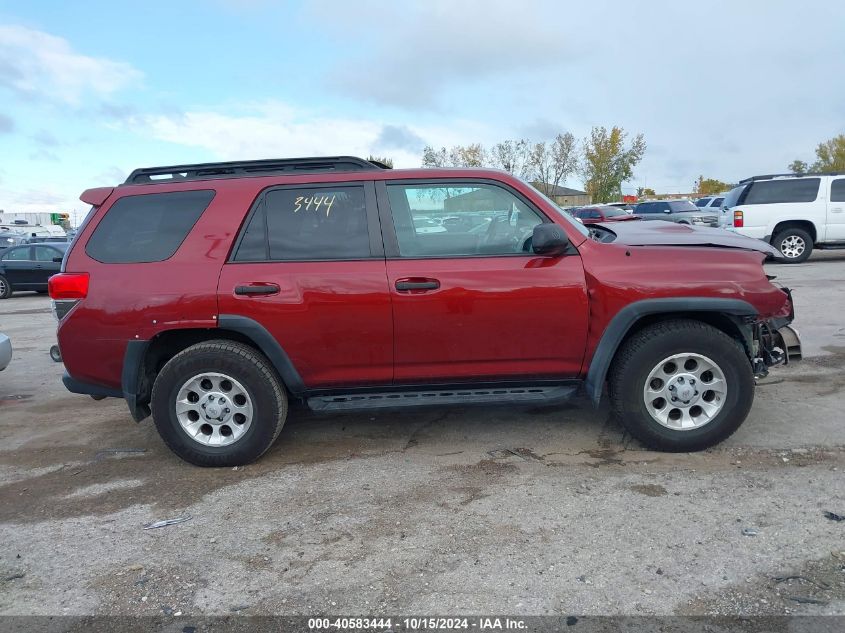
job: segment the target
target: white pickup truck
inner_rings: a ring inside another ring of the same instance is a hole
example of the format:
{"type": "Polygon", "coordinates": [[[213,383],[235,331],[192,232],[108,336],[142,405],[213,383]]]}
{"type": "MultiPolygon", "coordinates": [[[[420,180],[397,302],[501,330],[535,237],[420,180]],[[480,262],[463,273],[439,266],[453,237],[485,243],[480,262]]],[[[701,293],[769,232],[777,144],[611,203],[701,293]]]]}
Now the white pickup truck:
{"type": "Polygon", "coordinates": [[[785,263],[799,263],[805,261],[814,249],[845,248],[845,173],[777,175],[756,176],[742,181],[726,195],[722,208],[727,212],[720,216],[726,228],[738,233],[766,241],[779,250],[785,263]]]}

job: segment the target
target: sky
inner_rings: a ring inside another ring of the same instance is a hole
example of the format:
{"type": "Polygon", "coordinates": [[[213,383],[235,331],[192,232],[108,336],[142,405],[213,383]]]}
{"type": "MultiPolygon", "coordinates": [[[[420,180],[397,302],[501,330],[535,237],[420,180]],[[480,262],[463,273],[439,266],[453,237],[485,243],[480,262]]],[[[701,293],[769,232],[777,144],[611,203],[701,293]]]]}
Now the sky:
{"type": "MultiPolygon", "coordinates": [[[[420,2],[220,0],[134,3],[0,0],[0,208],[9,212],[86,210],[77,196],[88,187],[117,185],[136,167],[225,160],[348,154],[390,156],[398,167],[419,167],[423,148],[520,138],[541,141],[567,131],[583,140],[594,126],[621,126],[631,135],[643,133],[648,149],[625,193],[644,185],[660,192],[689,192],[699,175],[731,182],[756,174],[784,171],[794,158],[812,161],[817,143],[845,132],[845,3],[839,1],[794,3],[777,0],[565,2],[558,0],[424,0],[420,2]]],[[[565,184],[581,189],[582,180],[576,175],[565,184]]]]}

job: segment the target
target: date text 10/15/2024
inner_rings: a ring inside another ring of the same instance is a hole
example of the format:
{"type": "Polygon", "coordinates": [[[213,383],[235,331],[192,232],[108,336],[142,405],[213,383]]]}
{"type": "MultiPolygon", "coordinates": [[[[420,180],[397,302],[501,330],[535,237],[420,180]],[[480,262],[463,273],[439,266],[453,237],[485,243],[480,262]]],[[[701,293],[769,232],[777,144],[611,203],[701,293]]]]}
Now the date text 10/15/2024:
{"type": "Polygon", "coordinates": [[[481,630],[523,630],[527,628],[526,622],[520,618],[498,617],[491,616],[474,618],[460,617],[411,617],[389,618],[367,617],[309,618],[308,623],[309,630],[360,630],[364,629],[381,630],[481,630]]]}

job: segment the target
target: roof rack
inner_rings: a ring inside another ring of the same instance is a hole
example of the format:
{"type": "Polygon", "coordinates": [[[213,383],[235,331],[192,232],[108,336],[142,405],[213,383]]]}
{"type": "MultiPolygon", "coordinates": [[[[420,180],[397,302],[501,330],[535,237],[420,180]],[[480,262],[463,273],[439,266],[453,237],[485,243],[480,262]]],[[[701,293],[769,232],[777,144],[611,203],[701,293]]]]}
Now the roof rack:
{"type": "Polygon", "coordinates": [[[250,176],[262,176],[278,174],[309,173],[333,171],[361,171],[383,169],[390,169],[387,165],[377,161],[368,161],[354,156],[337,156],[333,157],[313,157],[224,162],[142,168],[134,170],[127,178],[124,184],[140,184],[162,182],[174,182],[250,176]]]}
{"type": "Polygon", "coordinates": [[[832,176],[836,176],[845,175],[845,172],[818,172],[798,173],[790,172],[792,173],[769,174],[750,177],[739,181],[739,184],[746,184],[754,181],[767,180],[783,177],[797,177],[832,176]]]}

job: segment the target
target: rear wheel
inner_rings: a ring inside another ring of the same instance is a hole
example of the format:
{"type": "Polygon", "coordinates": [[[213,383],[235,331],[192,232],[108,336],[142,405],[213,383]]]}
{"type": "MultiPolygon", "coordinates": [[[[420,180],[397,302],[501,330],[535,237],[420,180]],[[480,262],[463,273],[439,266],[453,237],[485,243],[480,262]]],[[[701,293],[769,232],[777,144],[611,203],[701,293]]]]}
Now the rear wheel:
{"type": "Polygon", "coordinates": [[[782,261],[786,263],[800,263],[806,261],[811,255],[813,248],[813,242],[811,237],[807,231],[797,228],[788,228],[778,233],[773,240],[773,245],[780,251],[782,261]]]}
{"type": "Polygon", "coordinates": [[[287,398],[274,370],[265,357],[251,347],[237,342],[219,340],[196,344],[173,357],[162,369],[155,381],[152,394],[152,412],[157,429],[165,443],[182,459],[198,466],[236,466],[252,462],[266,452],[279,435],[287,414],[287,398]]]}
{"type": "Polygon", "coordinates": [[[610,382],[611,405],[616,416],[633,436],[649,447],[672,452],[701,450],[717,444],[732,434],[746,418],[753,402],[754,382],[751,365],[745,353],[736,341],[721,331],[701,322],[689,320],[675,320],[647,327],[630,338],[619,351],[611,369],[610,382]]]}
{"type": "Polygon", "coordinates": [[[11,285],[8,281],[4,276],[0,275],[0,300],[9,298],[12,294],[12,289],[11,285]]]}

